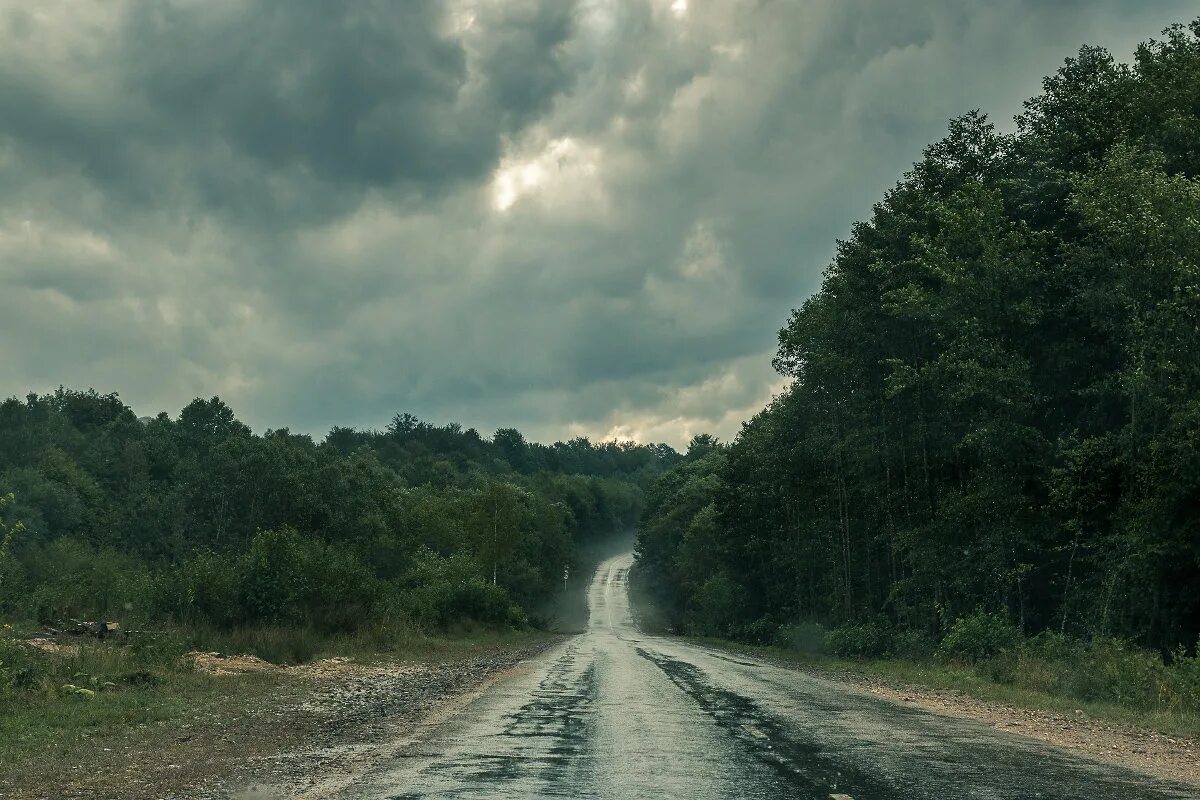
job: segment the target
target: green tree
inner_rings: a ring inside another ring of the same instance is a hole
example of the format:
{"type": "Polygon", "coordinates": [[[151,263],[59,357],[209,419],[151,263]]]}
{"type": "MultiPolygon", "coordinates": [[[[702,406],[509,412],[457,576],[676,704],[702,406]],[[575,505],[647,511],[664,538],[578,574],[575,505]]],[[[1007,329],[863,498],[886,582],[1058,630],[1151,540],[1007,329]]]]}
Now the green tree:
{"type": "Polygon", "coordinates": [[[510,559],[520,546],[527,513],[526,494],[512,484],[501,481],[489,481],[476,495],[470,518],[470,526],[481,560],[490,567],[492,585],[497,585],[500,565],[510,559]]]}

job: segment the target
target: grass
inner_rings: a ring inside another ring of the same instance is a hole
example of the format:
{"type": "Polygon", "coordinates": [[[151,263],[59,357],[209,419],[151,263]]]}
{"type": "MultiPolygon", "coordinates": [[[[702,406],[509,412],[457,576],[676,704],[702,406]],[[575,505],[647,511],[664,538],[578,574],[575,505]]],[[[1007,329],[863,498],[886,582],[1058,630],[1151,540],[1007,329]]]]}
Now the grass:
{"type": "Polygon", "coordinates": [[[233,702],[245,702],[269,693],[279,681],[270,675],[239,676],[231,681],[196,672],[181,662],[182,649],[175,637],[158,637],[131,645],[89,641],[71,645],[64,652],[42,653],[10,639],[1,653],[11,676],[9,688],[0,699],[0,787],[8,776],[54,775],[75,770],[86,753],[100,754],[118,749],[135,738],[150,739],[168,734],[201,713],[222,713],[233,702]]]}
{"type": "Polygon", "coordinates": [[[49,654],[26,646],[15,631],[0,639],[0,695],[0,797],[18,789],[30,791],[39,781],[51,789],[70,777],[74,785],[88,785],[88,770],[97,770],[96,781],[111,781],[127,772],[132,776],[163,766],[173,758],[181,770],[217,769],[197,762],[190,753],[224,749],[237,759],[279,748],[303,735],[303,730],[282,730],[278,710],[305,687],[284,671],[216,676],[195,670],[183,654],[191,650],[254,655],[277,664],[297,664],[332,656],[349,656],[360,662],[460,660],[545,641],[550,634],[538,631],[492,631],[480,628],[463,628],[432,637],[408,627],[393,630],[369,629],[350,635],[324,636],[310,629],[252,628],[230,631],[200,628],[134,636],[125,641],[71,640],[65,650],[49,654]]]}
{"type": "MultiPolygon", "coordinates": [[[[1074,716],[1076,710],[1083,710],[1090,718],[1111,723],[1149,729],[1174,737],[1200,739],[1200,716],[1194,709],[1175,706],[1131,705],[1077,697],[1024,684],[1024,680],[1045,683],[1038,675],[1019,674],[1002,681],[989,676],[987,665],[974,666],[966,664],[946,663],[934,659],[922,660],[890,658],[868,659],[840,659],[817,653],[807,653],[784,647],[748,645],[721,639],[690,637],[691,642],[761,657],[786,666],[835,677],[840,673],[875,678],[891,683],[960,693],[979,700],[1020,708],[1074,716]]],[[[1066,670],[1070,665],[1058,665],[1066,670]]]]}
{"type": "Polygon", "coordinates": [[[56,781],[73,771],[109,761],[101,754],[114,751],[127,752],[131,744],[154,748],[159,740],[177,738],[180,729],[202,717],[232,716],[247,705],[270,694],[284,680],[276,675],[260,674],[221,678],[195,673],[181,673],[157,686],[100,694],[92,701],[73,696],[47,698],[6,710],[0,717],[0,787],[8,775],[18,780],[40,776],[47,782],[56,781]]]}

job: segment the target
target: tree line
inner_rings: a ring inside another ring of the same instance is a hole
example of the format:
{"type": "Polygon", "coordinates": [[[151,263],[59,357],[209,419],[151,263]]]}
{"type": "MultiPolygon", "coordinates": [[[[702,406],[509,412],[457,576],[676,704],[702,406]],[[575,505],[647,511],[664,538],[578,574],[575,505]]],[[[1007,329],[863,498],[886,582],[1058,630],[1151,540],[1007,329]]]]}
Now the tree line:
{"type": "Polygon", "coordinates": [[[767,641],[802,621],[885,630],[938,642],[963,618],[1003,620],[1022,631],[1082,638],[1121,637],[1162,651],[1195,646],[1200,626],[1200,31],[1199,20],[1142,45],[1127,65],[1097,47],[1085,47],[1043,83],[1042,93],[1026,102],[1011,134],[998,131],[979,111],[963,115],[839,244],[819,291],[795,310],[780,333],[775,367],[794,382],[725,446],[703,436],[648,492],[638,546],[640,580],[672,625],[691,631],[767,641]]]}
{"type": "Polygon", "coordinates": [[[51,624],[74,617],[224,627],[301,624],[320,630],[352,630],[382,616],[433,629],[469,622],[503,626],[548,623],[548,609],[562,590],[564,571],[584,569],[595,545],[637,523],[644,485],[680,457],[670,447],[588,442],[585,438],[549,445],[529,443],[514,429],[502,429],[489,438],[457,425],[436,426],[401,414],[382,432],[334,428],[322,442],[282,428],[255,435],[221,399],[194,400],[178,415],[139,419],[117,396],[60,389],[53,393],[0,402],[0,518],[6,533],[0,559],[0,616],[51,624]]]}

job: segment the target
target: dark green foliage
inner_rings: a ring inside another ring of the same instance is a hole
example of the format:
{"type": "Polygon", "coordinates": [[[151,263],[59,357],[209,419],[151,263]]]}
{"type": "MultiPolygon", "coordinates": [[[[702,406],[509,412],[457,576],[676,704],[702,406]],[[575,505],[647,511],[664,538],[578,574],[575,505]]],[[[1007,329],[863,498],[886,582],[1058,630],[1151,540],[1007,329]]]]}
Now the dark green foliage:
{"type": "Polygon", "coordinates": [[[1167,661],[1155,653],[1109,638],[1099,638],[1085,644],[1048,631],[1025,641],[1018,634],[1004,649],[986,657],[979,656],[974,668],[995,681],[1081,701],[1101,703],[1186,716],[1200,712],[1200,657],[1188,656],[1181,648],[1167,661]]]}
{"type": "Polygon", "coordinates": [[[461,554],[443,559],[430,551],[421,553],[414,567],[401,584],[403,603],[418,623],[432,627],[444,627],[458,621],[469,620],[495,624],[524,624],[524,612],[510,600],[504,589],[487,581],[481,574],[477,564],[461,554]]]}
{"type": "MultiPolygon", "coordinates": [[[[166,415],[140,420],[115,396],[61,389],[53,394],[0,402],[0,618],[54,623],[72,618],[108,618],[139,626],[163,623],[228,630],[309,630],[319,635],[405,621],[433,628],[472,622],[498,626],[526,624],[527,613],[550,606],[562,589],[564,568],[576,573],[596,543],[633,528],[642,506],[642,487],[679,457],[669,447],[575,441],[547,446],[527,442],[517,431],[502,428],[491,441],[455,425],[436,427],[401,414],[384,433],[335,428],[322,444],[283,429],[255,436],[220,399],[194,400],[173,420],[166,415]]],[[[303,636],[271,647],[281,653],[304,650],[303,636]]]]}
{"type": "Polygon", "coordinates": [[[823,654],[827,652],[828,631],[820,623],[810,622],[802,622],[794,625],[783,626],[777,630],[773,644],[801,654],[814,656],[823,654]]]}
{"type": "Polygon", "coordinates": [[[840,626],[827,634],[826,643],[827,650],[834,655],[845,658],[876,658],[889,654],[890,648],[889,631],[879,625],[868,622],[840,626]]]}
{"type": "MultiPolygon", "coordinates": [[[[835,627],[830,644],[843,653],[930,652],[939,640],[949,657],[1010,663],[1021,636],[1048,632],[1082,641],[1124,640],[1163,654],[1195,646],[1200,629],[1200,222],[1200,20],[1139,48],[1131,65],[1117,64],[1103,49],[1083,48],[1028,102],[1012,136],[1000,133],[977,111],[951,122],[949,131],[840,243],[820,291],[795,310],[780,334],[776,367],[794,382],[726,447],[705,442],[649,489],[639,537],[639,576],[674,629],[760,639],[756,632],[813,620],[835,627]],[[874,632],[897,632],[884,646],[874,632]]],[[[1127,657],[1098,644],[1087,652],[1099,672],[1127,657]]]]}
{"type": "Polygon", "coordinates": [[[941,643],[938,653],[951,660],[960,660],[972,663],[991,658],[1012,650],[1021,642],[1021,632],[1000,614],[978,612],[958,619],[950,629],[941,643]]]}

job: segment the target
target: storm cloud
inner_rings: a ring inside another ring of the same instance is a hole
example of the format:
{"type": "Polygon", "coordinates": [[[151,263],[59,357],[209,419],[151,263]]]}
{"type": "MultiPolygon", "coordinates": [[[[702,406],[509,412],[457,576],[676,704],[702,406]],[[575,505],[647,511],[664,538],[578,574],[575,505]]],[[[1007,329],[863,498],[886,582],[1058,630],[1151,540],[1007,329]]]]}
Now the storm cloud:
{"type": "Polygon", "coordinates": [[[1191,2],[1126,0],[949,0],[894,4],[858,1],[482,0],[337,3],[314,0],[180,0],[160,2],[0,2],[0,395],[67,386],[118,392],[141,413],[176,411],[194,396],[221,395],[250,425],[322,433],[334,424],[380,427],[397,411],[489,430],[511,424],[542,441],[582,434],[680,442],[703,429],[727,437],[782,385],[769,366],[776,334],[788,311],[816,288],[835,243],[957,114],[979,107],[1004,126],[1046,75],[1083,44],[1102,44],[1126,59],[1137,43],[1190,16],[1191,2]]]}

